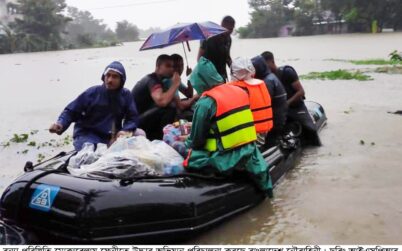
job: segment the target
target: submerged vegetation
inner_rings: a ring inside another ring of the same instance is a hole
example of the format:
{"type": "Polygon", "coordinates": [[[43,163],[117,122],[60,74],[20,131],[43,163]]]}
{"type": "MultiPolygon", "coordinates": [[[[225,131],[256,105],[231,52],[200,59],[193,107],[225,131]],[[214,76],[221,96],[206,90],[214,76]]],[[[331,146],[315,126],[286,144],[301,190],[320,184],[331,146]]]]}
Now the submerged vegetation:
{"type": "Polygon", "coordinates": [[[356,65],[389,65],[398,64],[402,64],[402,61],[399,62],[397,61],[382,59],[368,59],[364,60],[352,60],[348,61],[356,65]]]}
{"type": "Polygon", "coordinates": [[[46,153],[54,152],[56,150],[63,147],[69,147],[72,143],[72,137],[69,135],[66,136],[57,140],[55,139],[51,139],[48,141],[41,142],[35,141],[34,137],[40,130],[33,130],[28,133],[24,133],[18,134],[19,133],[14,133],[12,138],[5,142],[1,142],[0,146],[4,148],[2,149],[16,147],[11,149],[19,150],[15,153],[24,155],[30,152],[37,152],[37,162],[41,162],[46,156],[46,153]],[[42,149],[45,153],[39,152],[42,149]]]}
{"type": "Polygon", "coordinates": [[[312,72],[306,75],[302,75],[301,78],[309,80],[313,79],[328,80],[351,80],[366,81],[371,80],[373,79],[369,76],[359,71],[352,71],[340,69],[339,70],[333,71],[316,72],[312,72]]]}
{"type": "Polygon", "coordinates": [[[379,73],[396,74],[402,74],[402,66],[395,65],[393,66],[388,66],[380,67],[376,68],[374,72],[379,73]]]}
{"type": "Polygon", "coordinates": [[[402,53],[395,50],[389,54],[389,59],[375,59],[355,60],[333,59],[328,59],[325,61],[332,61],[341,62],[352,63],[356,65],[377,65],[382,67],[353,70],[340,69],[335,71],[313,72],[306,75],[302,75],[300,78],[310,80],[310,79],[333,80],[353,80],[364,81],[373,80],[373,78],[365,73],[377,73],[398,74],[402,74],[402,53]]]}
{"type": "Polygon", "coordinates": [[[402,52],[397,52],[399,51],[395,50],[389,54],[389,59],[369,59],[355,60],[335,59],[328,59],[325,61],[345,62],[351,63],[357,65],[402,65],[402,52]]]}

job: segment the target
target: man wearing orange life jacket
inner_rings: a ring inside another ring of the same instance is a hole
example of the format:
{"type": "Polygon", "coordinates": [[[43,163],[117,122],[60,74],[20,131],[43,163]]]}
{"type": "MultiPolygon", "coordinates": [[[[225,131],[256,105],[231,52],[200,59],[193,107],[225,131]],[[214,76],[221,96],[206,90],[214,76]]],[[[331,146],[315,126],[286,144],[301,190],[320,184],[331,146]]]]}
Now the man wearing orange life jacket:
{"type": "Polygon", "coordinates": [[[247,93],[237,86],[223,84],[224,80],[219,74],[213,64],[205,58],[201,57],[190,78],[190,80],[195,90],[202,95],[196,104],[192,124],[191,133],[185,144],[190,153],[184,164],[187,169],[198,170],[212,168],[212,170],[222,173],[229,173],[235,170],[243,170],[250,174],[256,182],[260,189],[270,195],[272,191],[272,185],[269,174],[269,168],[263,157],[256,146],[257,135],[247,93]]]}
{"type": "Polygon", "coordinates": [[[257,133],[265,135],[267,133],[273,128],[273,113],[271,103],[271,98],[268,90],[264,82],[260,80],[253,78],[255,74],[255,70],[251,60],[244,58],[236,58],[232,63],[231,72],[232,70],[232,81],[228,84],[234,85],[240,87],[245,90],[248,94],[250,101],[250,108],[252,112],[257,133]]]}

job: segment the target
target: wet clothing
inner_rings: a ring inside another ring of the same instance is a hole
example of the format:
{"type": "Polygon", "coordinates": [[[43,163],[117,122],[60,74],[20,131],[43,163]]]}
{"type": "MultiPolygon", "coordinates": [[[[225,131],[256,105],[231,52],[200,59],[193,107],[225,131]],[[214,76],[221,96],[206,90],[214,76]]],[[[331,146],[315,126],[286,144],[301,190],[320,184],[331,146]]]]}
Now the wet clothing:
{"type": "Polygon", "coordinates": [[[158,107],[150,94],[158,89],[163,89],[163,80],[155,73],[153,73],[148,75],[143,78],[136,84],[132,90],[132,95],[137,105],[140,116],[139,126],[146,132],[148,139],[153,140],[157,139],[161,140],[163,137],[163,128],[168,124],[173,123],[176,117],[176,107],[171,104],[165,107],[158,107]]]}
{"type": "MultiPolygon", "coordinates": [[[[124,82],[126,78],[124,68],[119,62],[114,62],[106,68],[106,71],[113,70],[117,72],[121,75],[122,83],[122,87],[117,90],[108,90],[104,84],[91,87],[80,95],[66,107],[58,119],[58,123],[62,124],[63,132],[67,130],[71,123],[75,122],[73,138],[74,138],[74,146],[77,151],[81,149],[83,144],[87,142],[95,144],[100,143],[108,144],[111,140],[112,134],[116,133],[121,130],[134,132],[137,128],[138,124],[138,114],[136,106],[129,90],[123,88],[124,82]]],[[[104,80],[104,74],[101,79],[104,80]]]]}
{"type": "MultiPolygon", "coordinates": [[[[272,195],[272,183],[270,178],[268,166],[259,150],[254,142],[229,150],[212,152],[205,150],[206,141],[214,124],[217,111],[217,105],[215,100],[209,96],[204,96],[196,103],[192,125],[191,134],[185,143],[187,147],[191,151],[185,162],[185,164],[189,170],[202,170],[210,168],[221,173],[227,173],[237,169],[245,171],[251,175],[259,188],[271,195],[272,195]]],[[[197,66],[194,70],[190,78],[191,83],[196,91],[201,94],[221,84],[224,80],[216,70],[212,63],[202,56],[197,66]]]]}
{"type": "Polygon", "coordinates": [[[270,131],[273,127],[273,114],[271,102],[271,98],[268,90],[265,84],[262,80],[252,79],[240,81],[230,82],[229,84],[235,85],[243,89],[248,93],[250,102],[250,108],[253,114],[255,126],[257,133],[266,133],[270,131]]]}
{"type": "Polygon", "coordinates": [[[282,84],[280,80],[276,76],[276,75],[271,72],[262,56],[258,56],[254,58],[253,57],[252,61],[256,71],[255,78],[263,80],[266,84],[271,97],[274,121],[274,128],[280,129],[283,128],[286,123],[287,109],[287,95],[285,89],[282,84]]]}
{"type": "Polygon", "coordinates": [[[228,78],[226,67],[230,61],[230,52],[232,41],[231,37],[227,35],[217,35],[201,42],[201,48],[205,51],[203,56],[207,59],[211,61],[214,65],[219,74],[222,76],[225,81],[229,79],[228,78]]]}
{"type": "Polygon", "coordinates": [[[321,141],[317,134],[317,129],[318,129],[311,116],[304,102],[302,104],[297,107],[290,107],[288,113],[288,121],[291,122],[295,121],[299,122],[302,126],[304,131],[304,134],[308,140],[310,144],[317,146],[321,146],[321,141]]]}
{"type": "MultiPolygon", "coordinates": [[[[320,146],[321,144],[319,137],[317,137],[317,128],[304,102],[304,96],[303,98],[289,106],[288,111],[288,117],[287,115],[289,121],[298,121],[303,127],[304,132],[305,130],[305,135],[310,135],[311,143],[314,145],[320,146]]],[[[290,98],[298,92],[292,87],[293,83],[299,80],[298,74],[294,68],[290,66],[286,65],[278,68],[276,75],[280,78],[282,83],[283,83],[287,93],[288,98],[290,98]]]]}
{"type": "Polygon", "coordinates": [[[255,141],[257,140],[256,129],[254,123],[253,115],[250,108],[250,103],[248,94],[238,86],[230,85],[219,85],[209,90],[204,92],[202,96],[210,97],[214,100],[217,110],[204,148],[210,152],[230,150],[255,141]],[[227,99],[228,95],[231,99],[227,99]]]}
{"type": "Polygon", "coordinates": [[[147,75],[139,81],[137,83],[132,90],[132,94],[137,106],[139,113],[142,114],[152,108],[156,106],[156,105],[151,95],[152,92],[157,89],[162,88],[163,88],[163,80],[159,77],[158,77],[156,73],[152,73],[147,75]]]}
{"type": "MultiPolygon", "coordinates": [[[[293,88],[292,84],[299,80],[299,77],[296,71],[293,67],[287,65],[285,66],[279,67],[275,75],[279,78],[283,85],[286,91],[288,99],[289,99],[295,95],[297,91],[293,88]]],[[[289,106],[294,107],[300,107],[304,104],[303,100],[300,100],[289,106]]]]}

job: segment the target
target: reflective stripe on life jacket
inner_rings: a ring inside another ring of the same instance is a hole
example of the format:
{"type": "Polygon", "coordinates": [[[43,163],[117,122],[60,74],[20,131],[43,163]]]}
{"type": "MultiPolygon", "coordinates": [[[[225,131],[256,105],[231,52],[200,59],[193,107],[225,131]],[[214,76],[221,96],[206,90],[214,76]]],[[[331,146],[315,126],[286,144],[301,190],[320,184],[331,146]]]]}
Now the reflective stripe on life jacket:
{"type": "Polygon", "coordinates": [[[234,85],[246,90],[248,93],[250,101],[250,108],[253,114],[254,121],[257,133],[265,133],[270,131],[273,127],[273,113],[271,103],[271,98],[268,89],[263,81],[259,84],[255,84],[251,85],[244,81],[235,81],[228,84],[234,85]]]}
{"type": "Polygon", "coordinates": [[[216,130],[211,129],[210,134],[206,141],[205,149],[211,152],[228,150],[251,142],[256,141],[257,137],[252,113],[249,107],[249,100],[248,95],[240,88],[232,85],[228,85],[220,85],[206,92],[204,92],[202,96],[207,96],[215,100],[217,109],[214,120],[214,123],[216,130]]]}

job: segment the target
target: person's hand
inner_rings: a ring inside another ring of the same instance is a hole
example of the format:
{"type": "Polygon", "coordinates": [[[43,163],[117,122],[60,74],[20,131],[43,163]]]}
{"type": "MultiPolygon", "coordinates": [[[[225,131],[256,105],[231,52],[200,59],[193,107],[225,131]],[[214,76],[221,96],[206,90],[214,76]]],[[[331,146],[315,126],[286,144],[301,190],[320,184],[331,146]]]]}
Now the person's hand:
{"type": "Polygon", "coordinates": [[[188,139],[189,135],[182,135],[184,136],[180,136],[178,137],[179,141],[184,142],[188,139]]]}
{"type": "Polygon", "coordinates": [[[197,102],[201,96],[199,94],[195,94],[191,99],[191,104],[193,104],[197,102]]]}
{"type": "Polygon", "coordinates": [[[173,87],[177,88],[179,87],[181,83],[181,79],[179,74],[176,72],[175,72],[172,78],[173,86],[173,87]]]}
{"type": "Polygon", "coordinates": [[[192,69],[191,68],[187,66],[186,72],[186,76],[188,76],[192,73],[192,69]]]}
{"type": "Polygon", "coordinates": [[[201,95],[197,94],[196,93],[193,97],[194,100],[197,101],[200,99],[201,95]]]}
{"type": "Polygon", "coordinates": [[[115,136],[110,139],[108,146],[109,147],[115,143],[118,138],[123,137],[132,137],[133,133],[128,131],[119,131],[115,136]]]}
{"type": "Polygon", "coordinates": [[[133,133],[128,131],[120,131],[116,134],[116,138],[125,137],[132,137],[133,133]]]}
{"type": "Polygon", "coordinates": [[[58,123],[55,123],[51,125],[49,129],[49,132],[52,133],[57,133],[55,134],[61,135],[63,130],[63,126],[62,125],[58,123]]]}

